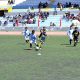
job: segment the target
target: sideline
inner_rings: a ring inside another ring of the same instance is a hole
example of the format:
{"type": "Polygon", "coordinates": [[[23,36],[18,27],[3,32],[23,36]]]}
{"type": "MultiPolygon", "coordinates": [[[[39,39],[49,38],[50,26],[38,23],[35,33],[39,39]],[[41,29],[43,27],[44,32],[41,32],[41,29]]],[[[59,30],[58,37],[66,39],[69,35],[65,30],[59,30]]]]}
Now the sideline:
{"type": "MultiPolygon", "coordinates": [[[[21,31],[12,31],[6,32],[8,31],[2,31],[1,30],[0,35],[23,35],[21,31]]],[[[59,32],[57,31],[55,32],[47,32],[47,35],[54,36],[52,35],[57,36],[66,36],[67,34],[67,33],[63,31],[59,32]]],[[[41,32],[36,32],[36,35],[39,35],[40,33],[41,32]]]]}

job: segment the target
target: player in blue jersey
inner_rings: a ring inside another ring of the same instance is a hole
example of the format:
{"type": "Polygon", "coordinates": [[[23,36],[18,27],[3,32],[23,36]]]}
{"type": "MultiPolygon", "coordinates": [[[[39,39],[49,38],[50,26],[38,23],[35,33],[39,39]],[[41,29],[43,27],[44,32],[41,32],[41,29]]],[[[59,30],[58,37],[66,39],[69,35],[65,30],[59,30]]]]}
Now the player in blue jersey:
{"type": "Polygon", "coordinates": [[[32,33],[30,35],[30,47],[32,50],[32,44],[35,44],[36,46],[36,39],[35,30],[32,30],[32,33]]]}

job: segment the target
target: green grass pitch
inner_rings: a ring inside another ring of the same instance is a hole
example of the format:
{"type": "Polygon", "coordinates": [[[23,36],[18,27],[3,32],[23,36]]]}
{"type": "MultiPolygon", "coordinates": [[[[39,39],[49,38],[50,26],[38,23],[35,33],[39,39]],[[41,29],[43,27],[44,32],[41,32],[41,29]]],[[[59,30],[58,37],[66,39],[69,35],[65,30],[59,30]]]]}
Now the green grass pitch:
{"type": "Polygon", "coordinates": [[[24,38],[21,36],[0,36],[0,80],[80,80],[80,43],[75,47],[68,45],[68,38],[65,36],[48,36],[46,42],[43,47],[40,51],[31,50],[27,50],[29,47],[29,45],[25,43],[24,38]],[[43,55],[38,55],[36,54],[40,53],[43,55]]]}

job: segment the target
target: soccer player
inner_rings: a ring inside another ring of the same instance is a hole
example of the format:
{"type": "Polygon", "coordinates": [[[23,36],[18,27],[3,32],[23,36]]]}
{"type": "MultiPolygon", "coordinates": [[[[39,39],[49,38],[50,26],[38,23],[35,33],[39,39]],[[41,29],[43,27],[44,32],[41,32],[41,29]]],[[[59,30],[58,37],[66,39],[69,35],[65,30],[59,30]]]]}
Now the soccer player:
{"type": "Polygon", "coordinates": [[[39,40],[40,42],[39,41],[38,45],[41,49],[42,44],[46,41],[45,40],[47,35],[46,32],[46,28],[44,26],[43,29],[40,30],[39,40]]]}
{"type": "Polygon", "coordinates": [[[75,27],[74,32],[73,30],[73,34],[74,44],[75,47],[77,45],[78,41],[79,34],[78,27],[75,27]]]}
{"type": "Polygon", "coordinates": [[[30,47],[32,50],[32,44],[35,44],[36,46],[36,39],[35,30],[32,30],[32,33],[30,35],[30,47]]]}
{"type": "Polygon", "coordinates": [[[76,27],[78,27],[80,24],[80,23],[76,18],[75,16],[72,21],[72,24],[76,27]]]}
{"type": "Polygon", "coordinates": [[[73,36],[73,26],[70,26],[70,28],[67,33],[67,35],[69,36],[69,40],[70,46],[72,44],[73,36]]]}
{"type": "Polygon", "coordinates": [[[25,27],[24,33],[24,37],[27,44],[29,41],[29,37],[31,33],[30,32],[28,29],[28,27],[25,27]]]}

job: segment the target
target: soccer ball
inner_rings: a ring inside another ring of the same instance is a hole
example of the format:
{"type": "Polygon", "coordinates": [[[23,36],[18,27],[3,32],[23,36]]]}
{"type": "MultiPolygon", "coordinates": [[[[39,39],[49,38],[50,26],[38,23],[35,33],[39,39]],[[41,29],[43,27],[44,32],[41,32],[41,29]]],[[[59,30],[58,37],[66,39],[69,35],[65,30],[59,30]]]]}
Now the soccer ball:
{"type": "Polygon", "coordinates": [[[40,50],[39,49],[38,45],[37,47],[36,45],[36,51],[40,50]]]}

